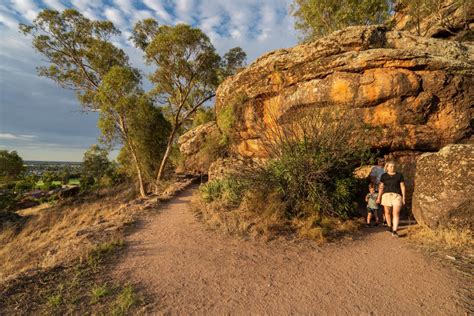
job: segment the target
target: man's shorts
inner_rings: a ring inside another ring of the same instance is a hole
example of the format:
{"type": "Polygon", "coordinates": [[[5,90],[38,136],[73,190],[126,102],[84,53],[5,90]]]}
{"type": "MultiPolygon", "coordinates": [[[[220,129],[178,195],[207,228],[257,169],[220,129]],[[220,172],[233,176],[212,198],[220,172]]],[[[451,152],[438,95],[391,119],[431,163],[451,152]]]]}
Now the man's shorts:
{"type": "Polygon", "coordinates": [[[381,204],[384,206],[393,207],[397,207],[397,206],[401,207],[402,205],[402,197],[400,194],[389,192],[391,193],[385,193],[382,195],[381,204]]]}

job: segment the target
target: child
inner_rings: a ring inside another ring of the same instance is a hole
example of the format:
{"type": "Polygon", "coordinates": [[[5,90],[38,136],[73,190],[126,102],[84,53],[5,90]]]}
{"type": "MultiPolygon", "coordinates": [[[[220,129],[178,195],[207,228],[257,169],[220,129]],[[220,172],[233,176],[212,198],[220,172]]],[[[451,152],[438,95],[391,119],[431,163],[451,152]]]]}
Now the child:
{"type": "Polygon", "coordinates": [[[365,200],[367,203],[367,211],[368,213],[367,218],[367,222],[366,227],[370,227],[370,226],[372,215],[374,215],[375,219],[375,226],[379,226],[378,209],[378,205],[376,202],[378,197],[378,193],[376,192],[375,191],[375,187],[374,183],[370,183],[369,186],[369,193],[366,195],[365,200]]]}

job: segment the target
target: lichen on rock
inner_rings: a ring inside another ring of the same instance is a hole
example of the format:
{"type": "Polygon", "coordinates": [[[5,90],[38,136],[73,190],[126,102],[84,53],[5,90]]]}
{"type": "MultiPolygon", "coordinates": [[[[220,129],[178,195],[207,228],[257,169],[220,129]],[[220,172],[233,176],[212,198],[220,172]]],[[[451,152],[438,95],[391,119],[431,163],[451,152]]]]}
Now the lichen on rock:
{"type": "Polygon", "coordinates": [[[450,227],[474,230],[474,184],[472,180],[474,177],[474,144],[456,144],[446,146],[436,153],[426,153],[420,156],[417,161],[415,180],[415,190],[413,196],[413,213],[418,223],[433,229],[438,228],[446,228],[450,227]]]}
{"type": "Polygon", "coordinates": [[[472,45],[415,36],[402,32],[389,30],[381,26],[362,26],[345,28],[319,40],[297,46],[291,49],[279,50],[266,54],[235,76],[231,77],[218,87],[216,101],[217,125],[219,125],[219,113],[239,94],[248,96],[240,106],[238,120],[235,125],[235,143],[232,149],[235,155],[251,158],[266,156],[260,145],[263,131],[280,122],[287,122],[303,111],[318,111],[323,108],[341,108],[349,110],[367,124],[380,129],[382,137],[374,139],[372,145],[373,149],[382,149],[387,152],[412,150],[417,151],[435,151],[450,143],[456,143],[470,137],[471,130],[472,104],[474,93],[474,49],[472,45]]]}

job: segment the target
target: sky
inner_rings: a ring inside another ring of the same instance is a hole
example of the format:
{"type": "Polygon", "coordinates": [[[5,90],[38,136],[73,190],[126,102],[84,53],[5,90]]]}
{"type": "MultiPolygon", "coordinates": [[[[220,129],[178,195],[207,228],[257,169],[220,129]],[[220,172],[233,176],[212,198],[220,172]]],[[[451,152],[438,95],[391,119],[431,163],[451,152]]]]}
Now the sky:
{"type": "Polygon", "coordinates": [[[97,142],[100,133],[97,127],[97,113],[84,112],[72,91],[61,88],[51,80],[37,75],[35,68],[49,63],[32,48],[31,39],[18,32],[18,23],[30,24],[42,9],[48,8],[60,11],[66,8],[74,8],[90,19],[99,20],[109,19],[123,33],[112,41],[129,55],[132,65],[142,70],[144,74],[149,74],[152,69],[145,66],[142,52],[135,48],[129,39],[131,30],[136,22],[145,18],[153,18],[161,24],[174,25],[178,23],[186,23],[199,28],[206,33],[221,56],[233,47],[241,46],[247,54],[248,64],[263,54],[276,49],[294,46],[297,42],[297,36],[293,26],[294,20],[288,13],[291,0],[86,0],[0,0],[0,150],[16,150],[24,160],[77,161],[81,161],[85,150],[97,142]]]}

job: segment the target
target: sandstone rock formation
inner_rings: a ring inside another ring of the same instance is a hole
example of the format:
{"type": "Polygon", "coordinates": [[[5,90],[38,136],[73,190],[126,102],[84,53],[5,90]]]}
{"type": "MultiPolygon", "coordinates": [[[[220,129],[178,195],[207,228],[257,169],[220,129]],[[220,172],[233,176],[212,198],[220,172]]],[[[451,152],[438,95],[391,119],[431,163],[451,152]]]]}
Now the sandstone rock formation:
{"type": "Polygon", "coordinates": [[[420,223],[431,228],[446,227],[450,227],[474,229],[474,178],[474,144],[458,144],[446,146],[437,153],[426,153],[420,156],[417,162],[415,181],[415,190],[413,196],[413,213],[418,223],[420,223]]]}
{"type": "Polygon", "coordinates": [[[214,141],[218,141],[219,135],[219,130],[218,130],[215,122],[210,122],[199,126],[189,131],[181,136],[178,141],[179,148],[184,160],[183,160],[182,165],[177,168],[176,172],[196,175],[199,174],[207,174],[210,165],[216,157],[213,152],[213,148],[209,148],[209,142],[214,141]]]}
{"type": "Polygon", "coordinates": [[[244,160],[233,158],[219,158],[211,164],[208,172],[209,180],[215,180],[220,179],[236,174],[238,175],[247,169],[247,164],[252,162],[249,160],[244,160]]]}
{"type": "Polygon", "coordinates": [[[409,14],[408,10],[400,4],[396,4],[395,13],[392,20],[395,30],[406,31],[416,35],[453,40],[466,41],[474,41],[474,3],[467,1],[447,0],[430,4],[434,6],[435,12],[425,17],[418,18],[409,14]]]}
{"type": "Polygon", "coordinates": [[[219,86],[216,99],[217,126],[223,125],[219,113],[225,112],[227,107],[232,106],[235,116],[232,154],[245,158],[265,157],[266,151],[262,149],[262,133],[275,125],[282,126],[302,113],[318,111],[323,108],[342,108],[350,111],[352,115],[378,130],[378,137],[372,141],[372,149],[380,149],[386,153],[404,151],[435,151],[450,143],[458,143],[471,137],[474,93],[474,46],[455,42],[414,36],[400,31],[391,31],[381,26],[352,27],[339,31],[319,40],[291,48],[274,51],[261,57],[248,67],[219,86]]]}

